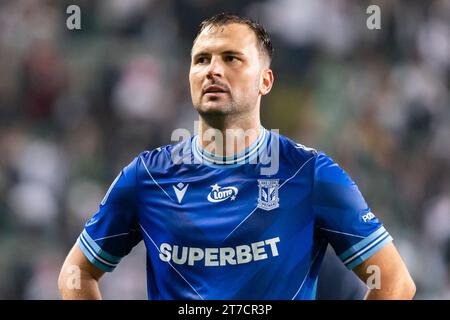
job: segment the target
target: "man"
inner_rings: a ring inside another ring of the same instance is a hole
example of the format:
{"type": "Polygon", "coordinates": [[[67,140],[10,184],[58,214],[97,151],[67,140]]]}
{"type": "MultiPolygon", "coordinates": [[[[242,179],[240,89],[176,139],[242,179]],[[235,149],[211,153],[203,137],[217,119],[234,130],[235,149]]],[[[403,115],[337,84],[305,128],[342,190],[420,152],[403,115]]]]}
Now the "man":
{"type": "Polygon", "coordinates": [[[105,271],[112,271],[137,243],[144,240],[147,251],[147,279],[149,299],[315,299],[319,267],[329,242],[347,268],[352,269],[364,283],[374,273],[366,271],[369,266],[377,266],[379,285],[367,293],[367,299],[412,299],[416,289],[405,265],[391,241],[391,237],[366,204],[356,185],[340,167],[324,154],[296,143],[261,126],[259,114],[261,97],[270,92],[274,79],[270,65],[273,49],[267,32],[257,23],[232,15],[220,14],[203,22],[193,45],[189,78],[193,104],[199,115],[198,135],[175,144],[142,153],[125,167],[110,187],[97,212],[88,222],[62,267],[59,279],[59,288],[64,299],[101,299],[98,282],[105,271]],[[68,284],[74,265],[81,270],[81,289],[71,289],[68,284]]]}

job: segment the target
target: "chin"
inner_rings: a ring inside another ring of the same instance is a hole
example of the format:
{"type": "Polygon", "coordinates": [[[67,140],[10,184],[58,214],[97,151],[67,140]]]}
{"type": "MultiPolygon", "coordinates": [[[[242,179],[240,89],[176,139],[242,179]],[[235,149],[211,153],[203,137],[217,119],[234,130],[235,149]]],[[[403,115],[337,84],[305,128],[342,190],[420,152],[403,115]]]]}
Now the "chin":
{"type": "Polygon", "coordinates": [[[210,101],[206,103],[205,103],[195,106],[195,108],[201,116],[202,115],[226,115],[231,114],[233,110],[232,106],[228,103],[218,102],[214,102],[210,101]]]}

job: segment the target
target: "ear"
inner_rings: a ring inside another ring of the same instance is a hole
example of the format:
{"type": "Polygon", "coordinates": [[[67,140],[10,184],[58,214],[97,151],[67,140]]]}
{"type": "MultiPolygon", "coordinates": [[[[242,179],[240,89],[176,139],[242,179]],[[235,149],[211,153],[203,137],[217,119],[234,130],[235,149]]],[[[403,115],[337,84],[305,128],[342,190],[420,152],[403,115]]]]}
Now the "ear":
{"type": "Polygon", "coordinates": [[[273,85],[274,79],[273,71],[269,68],[263,70],[261,75],[262,79],[261,83],[260,84],[259,93],[263,96],[269,93],[273,85]]]}

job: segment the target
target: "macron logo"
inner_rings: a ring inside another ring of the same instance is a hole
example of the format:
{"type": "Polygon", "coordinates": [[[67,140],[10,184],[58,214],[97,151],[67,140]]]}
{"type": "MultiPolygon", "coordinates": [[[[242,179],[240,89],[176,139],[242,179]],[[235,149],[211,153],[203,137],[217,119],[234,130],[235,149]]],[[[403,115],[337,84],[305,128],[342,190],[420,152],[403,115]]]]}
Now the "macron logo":
{"type": "Polygon", "coordinates": [[[189,184],[184,185],[184,184],[180,182],[176,185],[173,185],[173,188],[175,192],[178,202],[178,203],[182,203],[181,202],[186,192],[189,185],[189,184]]]}

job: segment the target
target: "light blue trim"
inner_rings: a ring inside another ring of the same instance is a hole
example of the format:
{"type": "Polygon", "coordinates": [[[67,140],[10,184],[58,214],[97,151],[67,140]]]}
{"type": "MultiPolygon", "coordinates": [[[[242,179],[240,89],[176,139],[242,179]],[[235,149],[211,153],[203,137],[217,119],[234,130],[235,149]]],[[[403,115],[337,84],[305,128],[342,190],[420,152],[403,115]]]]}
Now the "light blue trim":
{"type": "Polygon", "coordinates": [[[92,250],[99,256],[108,262],[112,264],[118,264],[122,258],[121,257],[117,257],[110,254],[103,250],[90,236],[87,232],[85,228],[81,235],[87,243],[92,250]]]}
{"type": "Polygon", "coordinates": [[[83,253],[90,262],[98,268],[106,272],[111,272],[116,268],[107,265],[100,262],[96,259],[85,245],[81,239],[81,234],[80,236],[77,240],[77,243],[83,253]]]}
{"type": "Polygon", "coordinates": [[[199,163],[207,165],[214,168],[232,168],[237,167],[243,164],[248,163],[252,164],[255,159],[262,154],[263,150],[267,147],[267,143],[270,137],[270,133],[263,127],[261,125],[261,131],[259,135],[257,140],[249,147],[245,151],[240,153],[240,154],[227,157],[218,157],[211,154],[201,149],[198,140],[198,136],[195,136],[192,141],[192,149],[194,157],[199,163]],[[230,163],[218,163],[213,160],[222,161],[230,161],[230,163]]]}
{"type": "Polygon", "coordinates": [[[355,253],[359,251],[373,240],[387,230],[382,226],[381,227],[371,234],[351,247],[340,255],[339,254],[339,258],[343,261],[355,253]]]}
{"type": "Polygon", "coordinates": [[[368,251],[359,257],[348,264],[346,266],[349,270],[353,270],[352,269],[366,260],[378,251],[387,244],[392,241],[393,241],[393,239],[388,233],[387,236],[381,241],[368,251]]]}
{"type": "Polygon", "coordinates": [[[387,236],[390,234],[386,231],[384,232],[374,240],[367,245],[363,248],[348,258],[343,261],[344,264],[348,264],[352,262],[352,261],[360,256],[369,250],[381,241],[387,236]]]}
{"type": "Polygon", "coordinates": [[[261,142],[264,137],[266,133],[266,132],[265,128],[261,126],[260,131],[256,140],[248,147],[244,150],[234,155],[223,157],[217,156],[205,150],[203,150],[199,144],[197,144],[198,150],[209,158],[218,160],[223,161],[234,160],[243,156],[250,152],[261,142]]]}
{"type": "Polygon", "coordinates": [[[255,158],[261,151],[263,146],[266,141],[266,134],[264,134],[264,138],[257,141],[257,145],[253,147],[239,156],[235,155],[227,157],[209,156],[206,153],[199,145],[198,136],[196,138],[194,144],[197,153],[203,161],[208,162],[213,164],[226,165],[240,164],[245,163],[249,159],[255,158]]]}
{"type": "Polygon", "coordinates": [[[101,263],[111,267],[115,267],[117,265],[101,258],[98,254],[96,254],[86,241],[84,237],[82,236],[81,235],[79,239],[84,246],[97,261],[101,262],[101,263]]]}

